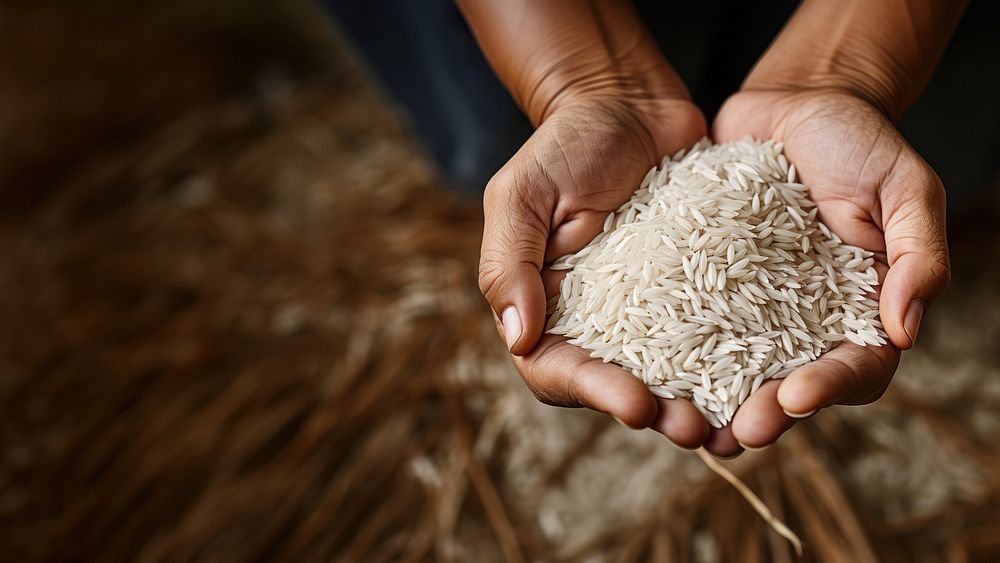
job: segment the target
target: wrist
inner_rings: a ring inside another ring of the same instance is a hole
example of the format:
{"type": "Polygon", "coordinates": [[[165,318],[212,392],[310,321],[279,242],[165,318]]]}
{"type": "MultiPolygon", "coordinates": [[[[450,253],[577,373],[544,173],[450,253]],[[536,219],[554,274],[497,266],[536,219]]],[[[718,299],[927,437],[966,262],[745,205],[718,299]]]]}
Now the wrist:
{"type": "Polygon", "coordinates": [[[825,53],[815,52],[805,56],[775,57],[755,69],[743,84],[741,90],[766,90],[783,91],[807,94],[840,94],[859,99],[875,108],[893,122],[897,121],[915,96],[915,84],[903,71],[886,68],[873,60],[846,55],[842,50],[825,53]]]}
{"type": "Polygon", "coordinates": [[[520,89],[526,94],[516,96],[532,122],[538,126],[557,111],[576,106],[612,104],[629,106],[637,109],[652,108],[663,103],[690,102],[690,97],[684,85],[663,60],[661,69],[654,63],[646,65],[635,61],[624,63],[610,61],[595,70],[567,68],[559,71],[545,71],[533,73],[537,78],[528,80],[525,88],[520,89]]]}
{"type": "Polygon", "coordinates": [[[630,3],[613,0],[506,0],[500,1],[458,0],[458,4],[494,70],[534,125],[538,126],[557,110],[565,106],[598,99],[620,99],[642,103],[652,100],[688,100],[689,96],[681,81],[667,62],[630,3]]]}
{"type": "Polygon", "coordinates": [[[815,89],[838,90],[864,100],[895,121],[916,98],[927,82],[966,4],[966,0],[804,0],[744,84],[749,89],[815,89]]]}
{"type": "Polygon", "coordinates": [[[578,67],[571,64],[555,63],[551,68],[529,73],[524,85],[515,92],[515,96],[533,124],[539,125],[558,111],[577,106],[607,105],[625,105],[640,110],[654,108],[659,105],[680,102],[690,103],[691,98],[683,83],[664,60],[638,60],[622,61],[609,58],[600,64],[587,63],[578,67]]]}

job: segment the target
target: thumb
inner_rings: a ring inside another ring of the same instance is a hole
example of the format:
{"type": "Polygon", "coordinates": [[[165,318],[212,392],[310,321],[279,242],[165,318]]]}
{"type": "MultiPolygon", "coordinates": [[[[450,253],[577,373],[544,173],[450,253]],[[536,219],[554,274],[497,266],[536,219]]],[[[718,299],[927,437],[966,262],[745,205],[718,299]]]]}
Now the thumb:
{"type": "Polygon", "coordinates": [[[484,196],[484,232],[481,251],[479,274],[479,287],[499,320],[508,349],[515,355],[521,356],[530,352],[539,339],[544,327],[546,303],[541,273],[550,226],[555,191],[544,185],[546,176],[537,174],[533,162],[525,166],[516,156],[489,181],[484,196]]]}
{"type": "Polygon", "coordinates": [[[886,239],[887,256],[890,267],[885,279],[880,298],[881,318],[885,329],[894,345],[901,349],[909,349],[915,342],[924,312],[931,301],[941,294],[950,282],[950,268],[945,225],[945,193],[940,180],[927,163],[913,153],[900,158],[897,165],[903,167],[903,172],[894,172],[883,189],[883,221],[886,239]]]}

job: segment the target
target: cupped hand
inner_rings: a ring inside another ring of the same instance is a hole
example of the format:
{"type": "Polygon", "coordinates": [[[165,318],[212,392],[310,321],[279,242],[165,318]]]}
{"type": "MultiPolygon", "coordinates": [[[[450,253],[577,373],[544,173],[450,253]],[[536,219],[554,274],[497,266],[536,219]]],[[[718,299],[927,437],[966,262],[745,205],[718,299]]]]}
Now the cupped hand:
{"type": "Polygon", "coordinates": [[[621,368],[590,357],[587,351],[567,344],[565,338],[544,333],[547,297],[558,292],[558,278],[544,266],[558,257],[581,249],[601,231],[605,218],[629,199],[646,173],[662,156],[690,146],[707,134],[703,114],[687,100],[654,98],[631,100],[621,97],[605,96],[561,105],[548,116],[528,141],[489,182],[484,197],[485,224],[479,275],[480,288],[494,311],[499,330],[514,358],[514,363],[535,396],[546,404],[570,407],[587,407],[607,413],[631,428],[653,427],[682,447],[699,447],[709,435],[709,425],[688,401],[656,399],[639,380],[621,368]]]}
{"type": "Polygon", "coordinates": [[[895,372],[902,349],[913,347],[925,309],[949,284],[950,270],[945,230],[945,193],[937,175],[903,138],[883,113],[858,97],[839,91],[749,90],[733,95],[721,109],[712,129],[715,142],[734,141],[749,135],[762,139],[775,139],[784,143],[784,151],[819,208],[819,218],[846,242],[876,253],[881,285],[879,300],[881,320],[891,342],[881,347],[865,347],[845,343],[793,372],[786,379],[765,384],[740,407],[727,431],[734,439],[720,441],[728,444],[714,453],[723,455],[738,453],[740,446],[758,448],[771,444],[798,419],[835,404],[867,404],[881,397],[895,372]]]}

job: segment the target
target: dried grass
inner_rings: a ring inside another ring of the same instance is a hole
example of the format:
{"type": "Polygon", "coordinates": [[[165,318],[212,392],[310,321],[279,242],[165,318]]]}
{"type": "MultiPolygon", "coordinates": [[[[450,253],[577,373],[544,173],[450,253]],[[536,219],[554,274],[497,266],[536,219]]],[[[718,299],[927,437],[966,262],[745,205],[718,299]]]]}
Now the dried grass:
{"type": "MultiPolygon", "coordinates": [[[[706,560],[736,556],[745,561],[789,560],[791,555],[726,483],[652,433],[629,432],[590,412],[553,409],[534,402],[508,362],[477,292],[474,272],[480,227],[477,207],[447,198],[404,135],[367,89],[351,79],[304,88],[275,102],[244,96],[186,113],[136,145],[96,153],[66,175],[43,205],[0,224],[0,553],[12,560],[442,560],[706,560]]],[[[877,406],[824,412],[786,435],[778,447],[725,463],[807,542],[805,560],[996,560],[1000,514],[1000,461],[992,444],[1000,437],[998,367],[990,347],[1000,333],[998,320],[983,315],[984,304],[1000,303],[995,272],[981,272],[983,254],[1000,250],[996,233],[985,230],[955,248],[956,288],[933,312],[921,332],[921,349],[906,356],[894,389],[877,406]]]]}

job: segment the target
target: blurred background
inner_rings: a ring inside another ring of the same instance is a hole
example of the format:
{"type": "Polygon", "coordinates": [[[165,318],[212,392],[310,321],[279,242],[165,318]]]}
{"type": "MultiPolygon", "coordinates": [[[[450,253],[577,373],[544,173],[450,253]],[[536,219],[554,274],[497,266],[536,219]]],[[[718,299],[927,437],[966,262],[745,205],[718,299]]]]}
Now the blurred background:
{"type": "MultiPolygon", "coordinates": [[[[331,561],[793,561],[793,553],[721,479],[650,431],[632,433],[593,413],[537,405],[512,368],[475,284],[481,217],[477,189],[531,131],[487,70],[450,3],[238,0],[0,2],[0,559],[7,561],[331,561]]],[[[949,194],[954,283],[928,316],[917,351],[907,353],[887,397],[869,407],[832,409],[801,424],[775,447],[725,463],[806,541],[806,561],[997,561],[1000,557],[1000,213],[1000,107],[993,100],[1000,84],[996,8],[974,2],[927,93],[900,126],[943,178],[949,194]]],[[[709,113],[733,90],[794,3],[776,3],[772,15],[753,15],[736,2],[715,2],[703,10],[639,1],[663,47],[709,113]],[[724,59],[726,72],[708,72],[724,59]]]]}

